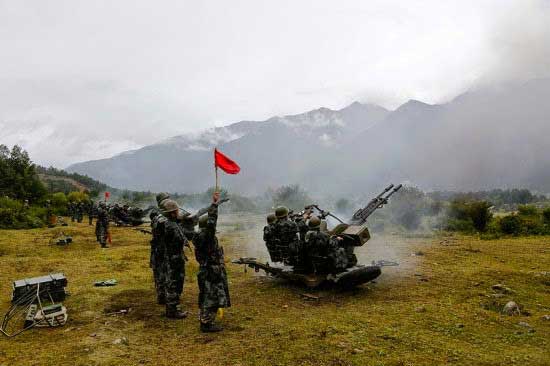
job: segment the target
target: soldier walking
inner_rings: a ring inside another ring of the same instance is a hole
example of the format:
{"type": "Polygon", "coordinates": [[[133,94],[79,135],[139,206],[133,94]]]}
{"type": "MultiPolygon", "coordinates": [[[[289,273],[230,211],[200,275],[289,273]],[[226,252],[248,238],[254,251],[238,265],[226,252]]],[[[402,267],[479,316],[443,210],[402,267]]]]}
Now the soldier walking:
{"type": "Polygon", "coordinates": [[[218,332],[222,330],[222,327],[214,323],[218,309],[231,306],[229,292],[226,270],[225,270],[223,249],[219,244],[216,235],[216,229],[218,214],[219,193],[215,192],[213,198],[212,203],[209,209],[207,216],[202,216],[199,220],[199,232],[195,235],[193,243],[195,247],[195,253],[196,259],[200,266],[199,271],[197,276],[199,289],[200,329],[203,332],[218,332]]]}
{"type": "Polygon", "coordinates": [[[97,215],[96,226],[96,232],[95,230],[97,240],[100,244],[102,248],[108,248],[107,243],[108,237],[109,221],[109,217],[106,205],[104,202],[100,202],[97,215]]]}
{"type": "Polygon", "coordinates": [[[167,220],[164,224],[165,265],[166,271],[166,317],[174,319],[181,319],[187,317],[187,312],[182,312],[179,304],[181,295],[183,291],[185,272],[185,263],[183,253],[184,246],[188,243],[182,227],[178,223],[178,214],[179,208],[176,202],[170,199],[162,200],[163,214],[167,220]]]}

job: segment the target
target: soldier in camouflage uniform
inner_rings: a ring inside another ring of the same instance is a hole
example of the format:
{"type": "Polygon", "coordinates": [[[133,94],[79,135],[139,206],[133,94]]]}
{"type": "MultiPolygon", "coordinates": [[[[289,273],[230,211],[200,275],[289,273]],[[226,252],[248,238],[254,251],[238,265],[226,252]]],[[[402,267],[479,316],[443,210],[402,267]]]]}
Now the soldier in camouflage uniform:
{"type": "Polygon", "coordinates": [[[73,202],[69,202],[68,207],[68,213],[71,218],[71,222],[74,222],[75,220],[75,212],[74,214],[75,209],[74,204],[73,202]]]}
{"type": "Polygon", "coordinates": [[[182,227],[177,223],[179,207],[176,202],[170,199],[162,200],[163,214],[167,220],[164,224],[165,265],[166,271],[166,315],[168,318],[181,319],[187,317],[187,312],[182,312],[179,307],[180,296],[183,290],[185,271],[185,264],[183,252],[184,246],[188,243],[182,227]]]}
{"type": "Polygon", "coordinates": [[[100,201],[97,216],[96,225],[96,229],[95,233],[96,233],[97,240],[100,244],[102,248],[108,248],[107,244],[109,224],[109,216],[106,204],[100,201]]]}
{"type": "Polygon", "coordinates": [[[222,330],[221,326],[214,324],[216,314],[219,308],[231,307],[229,292],[226,270],[225,270],[223,249],[219,244],[216,235],[216,229],[218,214],[219,193],[216,192],[213,197],[213,201],[208,211],[208,215],[200,218],[199,223],[199,231],[195,236],[193,243],[195,247],[195,253],[196,259],[200,266],[199,271],[197,276],[199,289],[200,329],[203,332],[217,332],[222,330]]]}
{"type": "Polygon", "coordinates": [[[152,211],[150,215],[151,222],[152,236],[151,244],[150,265],[153,273],[156,292],[157,294],[157,303],[161,305],[166,305],[166,276],[165,253],[164,234],[167,218],[160,213],[163,208],[162,203],[169,197],[166,193],[161,193],[157,195],[158,210],[152,211]]]}
{"type": "Polygon", "coordinates": [[[278,252],[275,247],[274,228],[274,224],[276,220],[276,216],[273,214],[269,214],[266,219],[267,219],[267,225],[263,229],[263,239],[265,243],[269,253],[272,262],[280,262],[282,259],[278,256],[278,252]]]}
{"type": "Polygon", "coordinates": [[[308,270],[317,273],[336,273],[345,269],[348,263],[345,249],[340,247],[339,242],[343,239],[340,237],[332,237],[327,233],[320,230],[321,225],[321,221],[318,217],[314,216],[310,218],[308,225],[310,230],[306,233],[305,246],[303,252],[307,253],[305,260],[308,270]]]}
{"type": "Polygon", "coordinates": [[[79,201],[76,207],[76,218],[78,223],[80,223],[83,221],[84,207],[84,203],[79,201]]]}
{"type": "Polygon", "coordinates": [[[295,222],[294,222],[288,218],[288,210],[285,206],[276,207],[275,214],[277,219],[274,225],[273,235],[275,247],[278,254],[285,264],[290,265],[294,265],[296,261],[296,257],[298,250],[299,242],[298,227],[295,222]]]}

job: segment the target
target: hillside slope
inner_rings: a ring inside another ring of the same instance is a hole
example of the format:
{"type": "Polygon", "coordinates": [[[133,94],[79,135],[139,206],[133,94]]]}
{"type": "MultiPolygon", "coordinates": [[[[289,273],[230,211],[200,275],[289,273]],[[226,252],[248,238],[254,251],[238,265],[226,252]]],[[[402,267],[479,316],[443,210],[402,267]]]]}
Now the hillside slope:
{"type": "Polygon", "coordinates": [[[546,140],[550,133],[550,104],[546,102],[550,93],[550,79],[538,79],[524,84],[481,89],[463,94],[446,104],[430,105],[417,101],[410,101],[391,112],[377,106],[355,103],[338,111],[322,108],[299,115],[272,118],[261,122],[246,121],[194,135],[180,136],[107,159],[74,164],[67,170],[89,175],[114,186],[140,190],[192,192],[203,190],[213,182],[212,149],[216,146],[240,163],[242,168],[240,176],[222,177],[223,184],[230,189],[248,193],[262,193],[266,188],[296,182],[315,192],[346,194],[358,191],[373,191],[390,181],[406,181],[425,189],[477,190],[498,187],[526,187],[537,191],[550,192],[550,157],[546,140]]]}

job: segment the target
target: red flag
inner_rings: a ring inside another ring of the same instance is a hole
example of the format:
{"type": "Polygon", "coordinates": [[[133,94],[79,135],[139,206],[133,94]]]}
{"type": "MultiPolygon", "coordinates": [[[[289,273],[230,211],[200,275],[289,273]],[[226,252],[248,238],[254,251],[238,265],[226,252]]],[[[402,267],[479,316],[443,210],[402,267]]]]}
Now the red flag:
{"type": "Polygon", "coordinates": [[[236,174],[240,172],[240,168],[238,164],[220,152],[216,149],[215,148],[214,154],[215,162],[215,166],[220,168],[225,172],[229,174],[236,174]]]}
{"type": "Polygon", "coordinates": [[[105,195],[105,200],[108,200],[110,196],[110,192],[106,191],[104,195],[105,195]]]}

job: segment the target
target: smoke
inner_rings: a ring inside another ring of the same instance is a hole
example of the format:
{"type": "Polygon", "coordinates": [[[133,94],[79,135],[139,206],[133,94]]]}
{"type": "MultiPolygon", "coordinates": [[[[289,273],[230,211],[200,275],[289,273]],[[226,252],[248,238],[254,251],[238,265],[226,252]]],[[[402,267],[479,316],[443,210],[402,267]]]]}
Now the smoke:
{"type": "Polygon", "coordinates": [[[523,1],[512,2],[506,12],[497,16],[490,33],[488,48],[489,61],[485,73],[479,82],[483,84],[489,84],[523,81],[538,78],[545,78],[550,77],[550,2],[546,0],[527,0],[523,1]]]}

